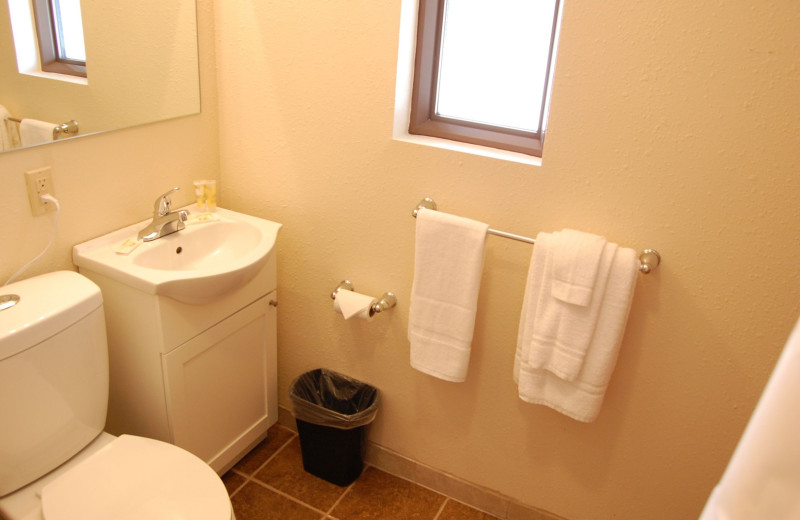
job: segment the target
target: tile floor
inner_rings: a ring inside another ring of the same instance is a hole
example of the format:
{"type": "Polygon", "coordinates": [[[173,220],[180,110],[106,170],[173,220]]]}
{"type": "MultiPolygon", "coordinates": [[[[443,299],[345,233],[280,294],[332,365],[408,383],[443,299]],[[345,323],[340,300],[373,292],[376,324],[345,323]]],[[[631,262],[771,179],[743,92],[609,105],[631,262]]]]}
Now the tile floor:
{"type": "Polygon", "coordinates": [[[257,446],[222,477],[230,495],[237,520],[494,520],[496,517],[471,508],[443,495],[368,465],[360,477],[348,487],[340,487],[303,471],[299,439],[295,432],[276,424],[269,430],[267,438],[257,446]]]}

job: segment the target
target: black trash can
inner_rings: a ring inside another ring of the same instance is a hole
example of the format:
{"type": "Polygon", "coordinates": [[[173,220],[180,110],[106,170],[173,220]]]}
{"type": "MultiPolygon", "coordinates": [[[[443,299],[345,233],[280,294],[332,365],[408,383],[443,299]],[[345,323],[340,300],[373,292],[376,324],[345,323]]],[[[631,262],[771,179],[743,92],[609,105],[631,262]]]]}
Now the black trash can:
{"type": "Polygon", "coordinates": [[[347,486],[359,477],[363,468],[365,427],[374,420],[379,404],[378,389],[367,384],[327,369],[320,368],[302,374],[291,384],[290,394],[300,439],[304,471],[340,486],[347,486]]]}

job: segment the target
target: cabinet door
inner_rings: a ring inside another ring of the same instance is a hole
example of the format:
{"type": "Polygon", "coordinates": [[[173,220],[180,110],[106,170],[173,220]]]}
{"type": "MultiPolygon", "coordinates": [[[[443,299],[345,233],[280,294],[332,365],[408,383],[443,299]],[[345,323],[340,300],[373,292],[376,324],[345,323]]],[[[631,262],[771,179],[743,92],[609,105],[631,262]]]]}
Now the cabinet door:
{"type": "Polygon", "coordinates": [[[275,375],[276,308],[268,303],[275,298],[273,292],[241,310],[170,352],[162,356],[169,421],[173,443],[192,452],[207,462],[218,472],[225,469],[260,437],[278,420],[270,412],[271,404],[277,399],[275,375]]]}

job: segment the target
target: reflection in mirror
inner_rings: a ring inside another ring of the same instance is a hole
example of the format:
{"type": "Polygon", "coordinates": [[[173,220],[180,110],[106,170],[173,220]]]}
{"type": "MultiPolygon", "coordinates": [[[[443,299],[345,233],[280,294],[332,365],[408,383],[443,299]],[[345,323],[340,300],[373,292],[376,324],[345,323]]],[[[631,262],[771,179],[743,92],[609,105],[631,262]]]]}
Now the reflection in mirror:
{"type": "Polygon", "coordinates": [[[35,27],[30,0],[0,0],[0,135],[0,151],[12,151],[35,143],[28,139],[24,145],[19,138],[20,125],[28,136],[31,128],[37,127],[46,140],[70,138],[70,134],[56,132],[50,135],[49,125],[57,126],[74,120],[78,122],[80,136],[199,113],[200,103],[196,13],[195,0],[138,0],[134,2],[109,2],[105,0],[81,0],[87,67],[87,78],[42,72],[35,41],[35,27]]]}

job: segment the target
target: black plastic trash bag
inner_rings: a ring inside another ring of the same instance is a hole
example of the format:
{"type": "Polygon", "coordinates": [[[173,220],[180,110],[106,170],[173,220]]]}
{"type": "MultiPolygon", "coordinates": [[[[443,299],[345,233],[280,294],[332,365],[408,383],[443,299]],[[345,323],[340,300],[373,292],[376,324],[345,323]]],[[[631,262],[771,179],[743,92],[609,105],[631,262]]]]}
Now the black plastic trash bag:
{"type": "Polygon", "coordinates": [[[379,405],[379,397],[377,388],[328,369],[321,368],[301,374],[291,385],[290,394],[295,418],[313,424],[348,430],[371,423],[374,419],[379,405]]]}

